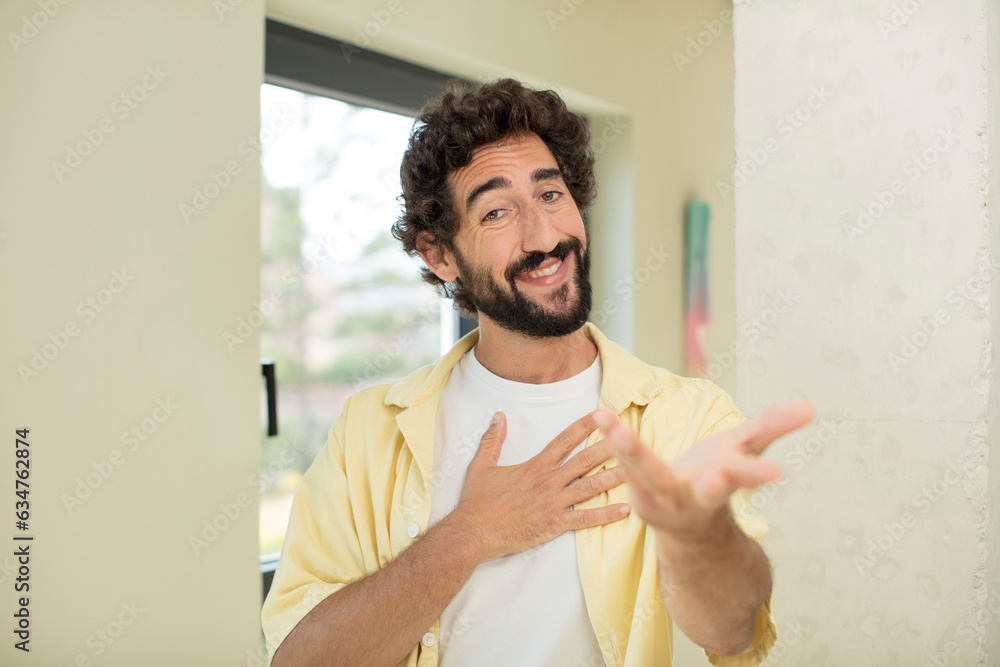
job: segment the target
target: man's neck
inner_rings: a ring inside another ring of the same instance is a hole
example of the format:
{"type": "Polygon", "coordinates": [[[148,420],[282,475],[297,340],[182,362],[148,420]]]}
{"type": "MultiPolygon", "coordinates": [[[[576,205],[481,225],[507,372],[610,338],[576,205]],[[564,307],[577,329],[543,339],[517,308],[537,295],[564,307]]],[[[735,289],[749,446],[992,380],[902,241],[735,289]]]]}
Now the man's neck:
{"type": "Polygon", "coordinates": [[[530,338],[501,328],[480,316],[479,339],[474,351],[477,359],[487,370],[502,378],[522,383],[543,384],[568,379],[586,370],[594,361],[598,353],[597,347],[587,335],[583,327],[566,336],[551,338],[530,338]]]}

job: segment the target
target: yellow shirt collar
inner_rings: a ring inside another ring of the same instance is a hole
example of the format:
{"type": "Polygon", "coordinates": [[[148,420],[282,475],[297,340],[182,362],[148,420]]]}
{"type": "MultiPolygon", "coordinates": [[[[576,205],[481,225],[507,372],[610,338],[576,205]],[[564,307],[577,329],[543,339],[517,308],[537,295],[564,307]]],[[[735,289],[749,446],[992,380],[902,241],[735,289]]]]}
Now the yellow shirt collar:
{"type": "MultiPolygon", "coordinates": [[[[609,339],[592,322],[585,322],[584,327],[585,332],[598,348],[602,366],[601,400],[619,414],[631,404],[646,405],[662,388],[662,383],[657,380],[652,368],[609,339]]],[[[463,337],[442,357],[435,363],[419,368],[391,386],[384,399],[385,404],[407,408],[426,397],[440,391],[446,383],[452,369],[466,352],[473,348],[479,339],[478,328],[463,337]]]]}

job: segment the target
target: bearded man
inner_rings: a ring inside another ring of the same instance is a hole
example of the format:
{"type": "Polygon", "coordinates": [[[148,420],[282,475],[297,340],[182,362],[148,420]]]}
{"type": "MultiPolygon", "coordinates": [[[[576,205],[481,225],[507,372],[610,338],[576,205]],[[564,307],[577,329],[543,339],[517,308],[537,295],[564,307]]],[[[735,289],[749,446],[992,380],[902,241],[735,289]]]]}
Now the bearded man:
{"type": "Polygon", "coordinates": [[[772,441],[813,418],[808,402],[782,403],[748,423],[725,392],[707,380],[680,376],[646,364],[611,341],[587,319],[591,309],[590,240],[582,215],[595,198],[594,157],[586,124],[552,91],[531,90],[510,78],[468,88],[455,84],[421,110],[401,166],[404,212],[392,229],[408,254],[423,258],[423,276],[480,325],[437,361],[394,383],[373,386],[351,395],[295,495],[285,544],[261,618],[273,665],[541,666],[671,665],[673,623],[702,648],[713,665],[759,666],[777,638],[771,607],[771,566],[759,543],[767,532],[767,521],[749,511],[749,490],[778,477],[780,469],[758,457],[772,441]]]}

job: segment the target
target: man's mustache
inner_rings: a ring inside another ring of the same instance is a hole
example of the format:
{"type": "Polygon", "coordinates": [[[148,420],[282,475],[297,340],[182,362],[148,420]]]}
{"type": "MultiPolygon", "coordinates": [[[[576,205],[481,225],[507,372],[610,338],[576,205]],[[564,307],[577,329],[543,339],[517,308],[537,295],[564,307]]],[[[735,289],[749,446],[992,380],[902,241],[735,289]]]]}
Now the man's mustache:
{"type": "Polygon", "coordinates": [[[513,283],[517,275],[526,271],[534,270],[550,257],[558,259],[562,259],[571,252],[575,252],[579,258],[582,246],[578,239],[573,238],[561,241],[550,252],[546,253],[535,252],[527,255],[515,264],[508,268],[506,273],[506,277],[509,282],[513,283]]]}

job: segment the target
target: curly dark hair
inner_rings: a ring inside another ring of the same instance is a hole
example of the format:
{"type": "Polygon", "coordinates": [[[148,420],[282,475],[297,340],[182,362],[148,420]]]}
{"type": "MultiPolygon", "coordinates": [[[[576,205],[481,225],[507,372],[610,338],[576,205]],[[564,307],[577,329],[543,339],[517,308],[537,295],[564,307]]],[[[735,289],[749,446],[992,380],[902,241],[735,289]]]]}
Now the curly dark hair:
{"type": "MultiPolygon", "coordinates": [[[[441,96],[428,102],[419,112],[400,166],[402,214],[392,227],[392,235],[401,242],[408,256],[417,257],[416,242],[421,231],[429,231],[431,244],[454,252],[453,239],[459,228],[459,221],[447,179],[450,173],[469,164],[476,148],[489,143],[534,133],[544,142],[553,155],[581,215],[591,205],[597,193],[594,165],[595,160],[586,123],[582,117],[569,111],[561,98],[552,90],[532,90],[511,77],[469,87],[452,78],[441,96]]],[[[460,311],[468,317],[476,317],[476,310],[459,278],[448,284],[423,265],[422,277],[446,297],[452,298],[460,311]]]]}

